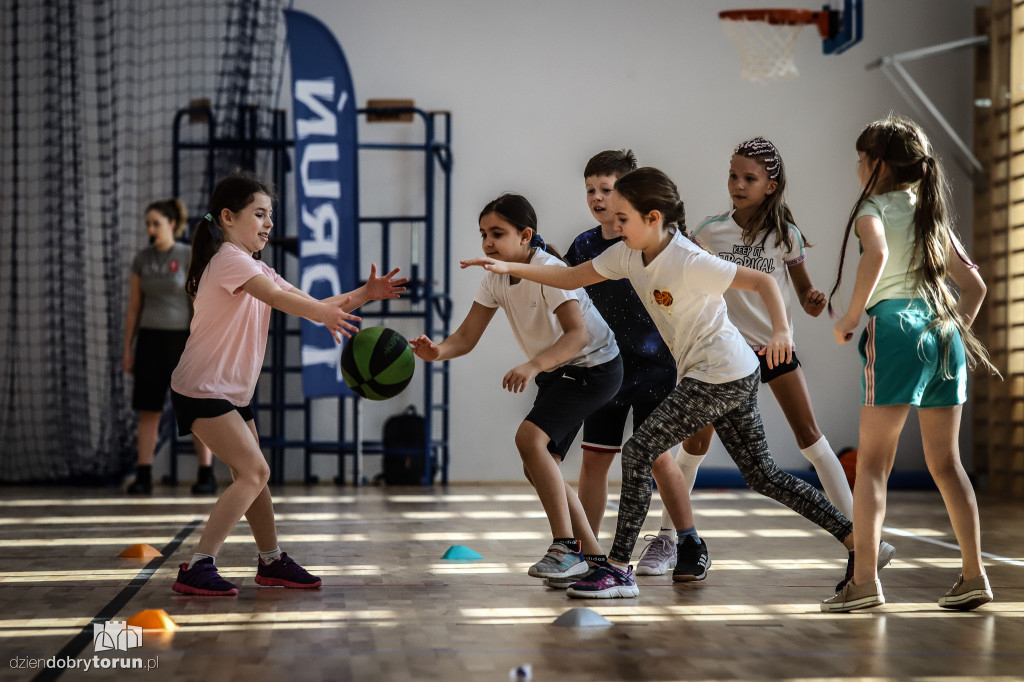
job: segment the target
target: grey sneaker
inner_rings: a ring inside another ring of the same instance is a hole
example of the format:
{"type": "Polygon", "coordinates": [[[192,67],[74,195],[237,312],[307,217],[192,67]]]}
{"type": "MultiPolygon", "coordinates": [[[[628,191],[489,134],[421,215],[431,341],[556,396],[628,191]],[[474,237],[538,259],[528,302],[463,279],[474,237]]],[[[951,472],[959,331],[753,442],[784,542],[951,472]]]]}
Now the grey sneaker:
{"type": "Polygon", "coordinates": [[[595,570],[595,566],[588,564],[588,568],[584,572],[577,575],[559,578],[547,578],[543,581],[548,588],[559,590],[565,590],[577,582],[587,579],[595,570]]]}
{"type": "Polygon", "coordinates": [[[636,570],[636,575],[663,575],[676,566],[677,560],[676,544],[672,538],[661,534],[653,535],[649,534],[644,537],[649,543],[641,553],[636,570]]]}
{"type": "Polygon", "coordinates": [[[825,612],[845,612],[877,606],[886,603],[881,588],[880,581],[876,578],[871,583],[859,586],[850,581],[843,585],[842,589],[833,596],[820,602],[820,611],[825,612]]]}
{"type": "Polygon", "coordinates": [[[958,577],[955,585],[942,597],[938,601],[938,605],[943,608],[962,610],[971,610],[993,600],[993,594],[987,576],[983,575],[965,581],[961,573],[958,577]]]}
{"type": "Polygon", "coordinates": [[[561,542],[551,543],[546,555],[529,568],[528,574],[533,577],[544,578],[561,578],[579,575],[588,570],[588,565],[583,558],[582,553],[573,552],[561,542]]]}

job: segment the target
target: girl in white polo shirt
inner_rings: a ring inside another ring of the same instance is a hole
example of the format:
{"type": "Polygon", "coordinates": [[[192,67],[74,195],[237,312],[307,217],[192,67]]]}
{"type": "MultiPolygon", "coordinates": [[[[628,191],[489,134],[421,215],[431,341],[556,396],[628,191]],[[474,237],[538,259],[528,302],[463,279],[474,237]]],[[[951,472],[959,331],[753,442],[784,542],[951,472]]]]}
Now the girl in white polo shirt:
{"type": "MultiPolygon", "coordinates": [[[[456,331],[438,345],[424,334],[410,342],[417,356],[427,361],[444,361],[469,353],[475,346],[499,307],[504,309],[516,341],[529,360],[511,369],[503,378],[502,387],[512,392],[521,392],[535,379],[539,390],[534,405],[517,430],[515,441],[527,476],[537,492],[549,521],[553,539],[544,557],[528,569],[531,576],[550,579],[580,575],[588,570],[588,563],[604,562],[605,558],[576,493],[563,478],[559,466],[586,418],[616,395],[622,380],[622,362],[614,335],[583,289],[565,290],[495,273],[485,274],[468,315],[456,331]]],[[[522,195],[507,193],[488,203],[478,216],[483,252],[495,262],[531,263],[558,270],[568,269],[561,256],[538,235],[536,211],[522,195]]]]}
{"type": "Polygon", "coordinates": [[[776,499],[831,533],[849,549],[853,546],[852,524],[815,488],[777,468],[768,449],[757,405],[759,370],[757,358],[728,318],[722,294],[730,287],[757,291],[771,315],[773,334],[764,351],[769,368],[790,361],[792,343],[783,302],[775,281],[766,274],[719,259],[699,248],[685,235],[685,211],[674,183],[658,169],[641,168],[618,179],[609,203],[623,240],[592,260],[568,269],[509,263],[483,258],[462,263],[559,287],[574,288],[609,279],[629,278],[676,360],[679,383],[665,401],[649,416],[624,446],[622,457],[623,479],[616,535],[607,562],[567,591],[573,597],[618,597],[638,594],[628,562],[650,505],[652,460],[711,422],[751,489],[776,499]]]}

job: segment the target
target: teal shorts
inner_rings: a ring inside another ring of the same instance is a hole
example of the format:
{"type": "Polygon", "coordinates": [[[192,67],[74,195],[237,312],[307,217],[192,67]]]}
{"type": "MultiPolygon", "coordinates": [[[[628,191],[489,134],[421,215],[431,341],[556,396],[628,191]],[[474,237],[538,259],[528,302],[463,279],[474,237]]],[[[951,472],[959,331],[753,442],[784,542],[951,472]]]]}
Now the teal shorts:
{"type": "Polygon", "coordinates": [[[952,407],[966,402],[966,364],[963,344],[959,332],[955,332],[948,350],[949,357],[948,372],[943,371],[943,355],[938,336],[933,332],[924,331],[932,318],[925,303],[919,299],[892,299],[881,301],[867,310],[869,320],[860,340],[859,348],[864,367],[861,379],[863,406],[909,405],[921,408],[952,407]]]}

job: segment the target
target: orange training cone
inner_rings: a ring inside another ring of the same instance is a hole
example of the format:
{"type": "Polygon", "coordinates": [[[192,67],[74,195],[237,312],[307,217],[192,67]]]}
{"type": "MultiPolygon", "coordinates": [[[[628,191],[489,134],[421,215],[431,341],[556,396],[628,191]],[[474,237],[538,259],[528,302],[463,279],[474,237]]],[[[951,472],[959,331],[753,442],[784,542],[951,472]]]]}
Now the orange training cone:
{"type": "Polygon", "coordinates": [[[126,623],[131,626],[140,627],[144,630],[159,630],[172,631],[178,628],[176,624],[163,609],[149,609],[142,611],[127,619],[126,623]]]}
{"type": "Polygon", "coordinates": [[[118,556],[126,558],[144,558],[161,557],[163,556],[160,551],[148,544],[134,544],[122,551],[118,556]]]}

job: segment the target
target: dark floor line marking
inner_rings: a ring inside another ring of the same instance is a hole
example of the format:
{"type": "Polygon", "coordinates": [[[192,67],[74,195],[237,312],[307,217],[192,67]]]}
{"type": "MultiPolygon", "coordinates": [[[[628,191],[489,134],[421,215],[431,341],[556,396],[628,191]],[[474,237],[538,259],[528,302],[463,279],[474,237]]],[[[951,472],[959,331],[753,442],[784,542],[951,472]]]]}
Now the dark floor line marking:
{"type": "MultiPolygon", "coordinates": [[[[92,620],[55,655],[55,659],[77,658],[87,645],[93,642],[93,625],[107,622],[117,614],[137,593],[176,550],[201,522],[198,518],[182,528],[170,542],[160,550],[162,556],[153,558],[115,597],[94,616],[92,620]]],[[[33,678],[33,682],[51,682],[59,678],[65,669],[44,669],[33,678]]]]}

